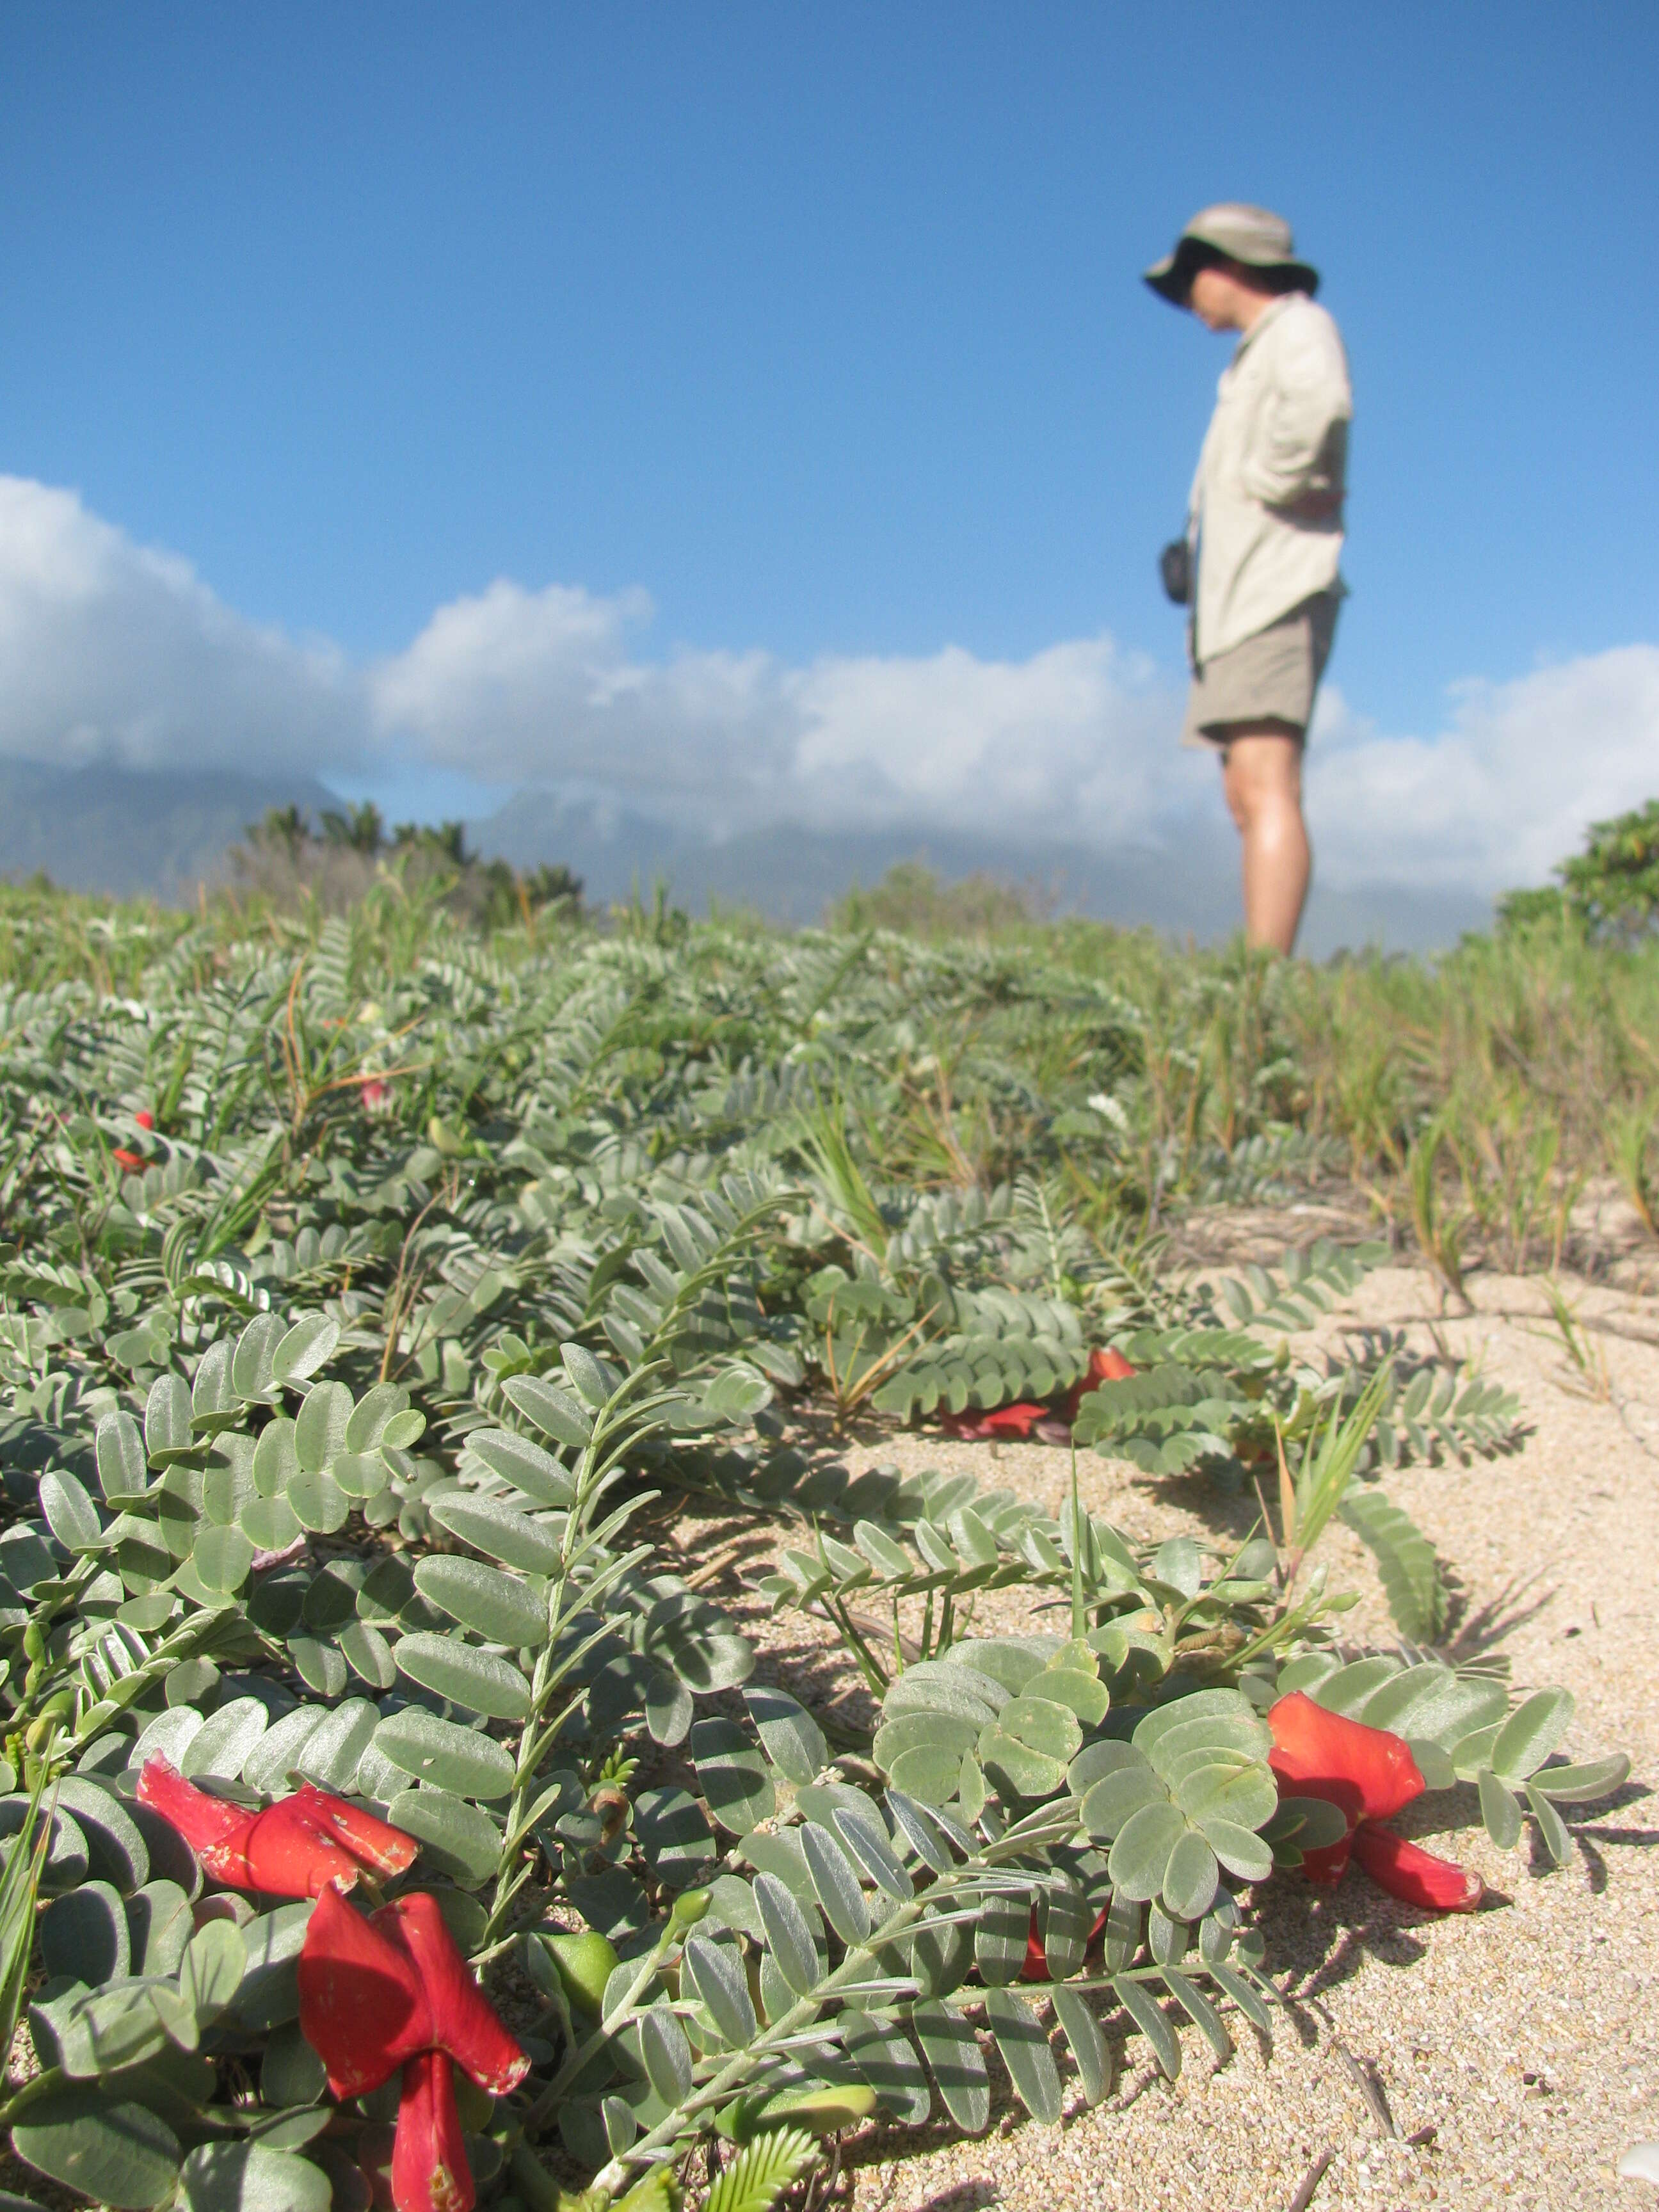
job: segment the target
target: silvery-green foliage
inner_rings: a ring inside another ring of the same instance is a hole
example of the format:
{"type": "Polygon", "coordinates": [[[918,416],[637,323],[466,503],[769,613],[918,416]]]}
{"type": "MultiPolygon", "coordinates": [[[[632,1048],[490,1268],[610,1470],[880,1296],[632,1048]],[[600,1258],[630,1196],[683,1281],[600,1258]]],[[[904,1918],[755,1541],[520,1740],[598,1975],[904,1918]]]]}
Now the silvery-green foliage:
{"type": "MultiPolygon", "coordinates": [[[[311,1906],[204,1902],[195,1856],[134,1797],[148,1756],[250,1808],[307,1782],[373,1809],[419,1840],[418,1875],[481,1967],[514,1957],[542,1999],[524,2091],[467,2119],[480,2180],[528,2158],[549,2130],[641,2212],[667,2212],[666,2163],[709,2130],[736,2145],[719,2203],[757,2211],[805,2161],[806,2138],[871,2112],[982,2129],[992,2108],[981,2022],[1026,2109],[1052,2120],[1066,2086],[1046,2030],[1048,2002],[1084,2094],[1103,2097],[1131,2027],[1174,2074],[1187,2023],[1214,2049],[1272,2015],[1249,1886],[1328,1839],[1329,1808],[1273,1791],[1261,1713],[1288,1686],[1404,1732],[1435,1787],[1470,1781],[1500,1843],[1530,1827],[1559,1860],[1570,1808],[1619,1786],[1622,1762],[1561,1760],[1571,1705],[1419,1656],[1346,1663],[1321,1593],[1283,1602],[1270,1546],[1130,1545],[1104,1522],[952,1478],[848,1469],[789,1445],[783,1413],[799,1395],[906,1419],[1063,1399],[1109,1339],[1144,1371],[1085,1399],[1080,1434],[1157,1471],[1243,1472],[1281,1427],[1294,1444],[1352,1406],[1397,1346],[1316,1361],[1291,1345],[1372,1256],[1319,1249],[1214,1294],[1085,1226],[1064,1174],[1073,1154],[1129,1177],[1146,1103],[1146,1014],[1109,986],[995,954],[808,934],[786,944],[647,916],[609,936],[485,945],[409,888],[386,884],[347,916],[228,939],[203,921],[122,948],[122,989],[62,979],[0,992],[0,1687],[5,1897],[39,1899],[30,2029],[43,2069],[4,2108],[15,2148],[44,2173],[113,2204],[326,2206],[340,2154],[318,2063],[298,2032],[295,1966],[311,1906]],[[709,1492],[775,1534],[766,1594],[836,1619],[880,1708],[868,1741],[754,1676],[748,1640],[665,1547],[660,1500],[709,1492]],[[562,1978],[557,1939],[574,1919],[611,1942],[617,1963],[595,2007],[562,1978]],[[1026,1589],[1042,1632],[1003,1640],[968,1632],[977,1592],[1026,1589]],[[1034,1934],[1053,1980],[1021,1983],[1034,1934]]],[[[1501,1448],[1515,1413],[1484,1386],[1395,1367],[1377,1457],[1501,1448]]],[[[1429,1632],[1432,1565],[1363,1492],[1352,1515],[1429,1632]]],[[[1282,1176],[1297,1163],[1275,1138],[1243,1165],[1282,1176]]],[[[1180,1176],[1165,1150],[1145,1171],[1161,1200],[1180,1176]]]]}

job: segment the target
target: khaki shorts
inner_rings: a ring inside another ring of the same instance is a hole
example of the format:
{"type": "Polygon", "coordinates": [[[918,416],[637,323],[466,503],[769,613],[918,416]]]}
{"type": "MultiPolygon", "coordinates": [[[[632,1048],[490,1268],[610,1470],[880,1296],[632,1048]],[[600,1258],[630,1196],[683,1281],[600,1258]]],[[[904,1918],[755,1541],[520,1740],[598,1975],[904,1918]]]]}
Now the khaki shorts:
{"type": "Polygon", "coordinates": [[[1305,735],[1318,685],[1332,648],[1340,599],[1336,592],[1322,592],[1310,597],[1275,623],[1207,661],[1194,673],[1182,735],[1183,744],[1225,746],[1231,726],[1267,721],[1286,724],[1297,735],[1305,735]]]}

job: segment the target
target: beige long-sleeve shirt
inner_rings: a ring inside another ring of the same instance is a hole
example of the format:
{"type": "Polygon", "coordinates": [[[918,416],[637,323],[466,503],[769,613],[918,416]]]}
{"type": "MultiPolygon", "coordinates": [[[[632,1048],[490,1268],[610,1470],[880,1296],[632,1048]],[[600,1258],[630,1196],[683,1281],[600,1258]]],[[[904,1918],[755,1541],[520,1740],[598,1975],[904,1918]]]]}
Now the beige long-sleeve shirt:
{"type": "Polygon", "coordinates": [[[1333,317],[1304,293],[1276,299],[1243,339],[1218,384],[1218,403],[1205,440],[1191,495],[1188,530],[1196,556],[1197,580],[1190,648],[1200,665],[1267,628],[1315,592],[1341,589],[1342,508],[1352,397],[1345,351],[1333,317]]]}

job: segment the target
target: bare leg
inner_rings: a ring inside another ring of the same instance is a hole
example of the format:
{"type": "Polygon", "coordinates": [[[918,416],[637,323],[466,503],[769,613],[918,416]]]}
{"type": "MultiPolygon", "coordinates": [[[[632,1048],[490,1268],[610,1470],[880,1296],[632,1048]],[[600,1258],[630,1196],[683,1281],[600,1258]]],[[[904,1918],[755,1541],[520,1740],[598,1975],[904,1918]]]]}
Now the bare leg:
{"type": "Polygon", "coordinates": [[[1283,723],[1234,726],[1223,754],[1224,792],[1243,842],[1243,878],[1246,937],[1250,946],[1273,947],[1287,955],[1292,951],[1311,874],[1311,854],[1301,807],[1302,738],[1283,723]]]}

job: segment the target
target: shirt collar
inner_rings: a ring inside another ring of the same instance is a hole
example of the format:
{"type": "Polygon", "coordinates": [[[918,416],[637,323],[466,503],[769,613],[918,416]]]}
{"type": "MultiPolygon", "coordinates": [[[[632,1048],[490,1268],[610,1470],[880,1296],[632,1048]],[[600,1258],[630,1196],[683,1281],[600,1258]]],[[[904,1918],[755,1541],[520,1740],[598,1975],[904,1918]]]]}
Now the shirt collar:
{"type": "Polygon", "coordinates": [[[1234,365],[1240,361],[1249,346],[1274,321],[1279,319],[1294,300],[1307,295],[1293,292],[1275,297],[1256,320],[1250,330],[1243,335],[1233,356],[1234,365]]]}

